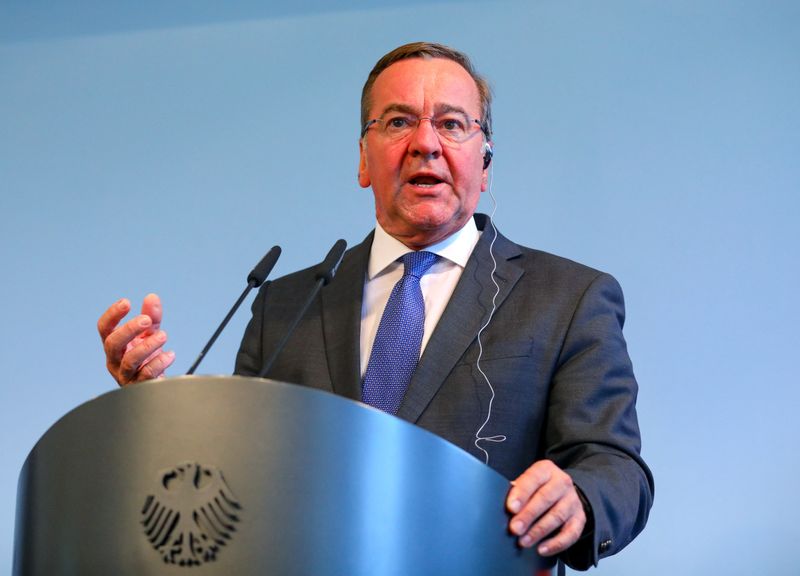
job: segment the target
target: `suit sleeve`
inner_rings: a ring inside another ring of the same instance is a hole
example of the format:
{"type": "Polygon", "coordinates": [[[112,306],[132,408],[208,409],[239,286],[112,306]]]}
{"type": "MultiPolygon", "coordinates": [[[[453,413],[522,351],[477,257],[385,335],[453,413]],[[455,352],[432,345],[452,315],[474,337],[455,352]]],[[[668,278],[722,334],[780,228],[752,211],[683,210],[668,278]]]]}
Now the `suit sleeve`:
{"type": "Polygon", "coordinates": [[[591,509],[591,522],[581,539],[564,554],[564,560],[573,568],[582,570],[596,564],[600,558],[614,554],[630,542],[644,527],[653,501],[654,487],[651,472],[640,456],[641,442],[635,406],[638,388],[622,332],[625,311],[622,290],[614,278],[600,273],[589,285],[579,300],[564,339],[550,393],[545,457],[552,460],[570,475],[591,509]]]}

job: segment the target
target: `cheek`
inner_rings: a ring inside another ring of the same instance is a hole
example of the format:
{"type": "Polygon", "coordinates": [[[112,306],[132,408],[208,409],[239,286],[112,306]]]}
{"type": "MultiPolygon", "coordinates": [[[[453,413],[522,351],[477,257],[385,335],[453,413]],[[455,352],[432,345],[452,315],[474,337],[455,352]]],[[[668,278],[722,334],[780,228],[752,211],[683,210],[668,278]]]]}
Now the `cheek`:
{"type": "Polygon", "coordinates": [[[481,190],[485,190],[486,178],[486,172],[483,168],[483,158],[473,154],[450,162],[451,172],[458,187],[464,191],[481,190]]]}
{"type": "Polygon", "coordinates": [[[390,149],[384,149],[380,150],[368,150],[366,156],[366,165],[368,168],[367,172],[373,184],[391,182],[399,177],[403,155],[397,151],[390,149]]]}

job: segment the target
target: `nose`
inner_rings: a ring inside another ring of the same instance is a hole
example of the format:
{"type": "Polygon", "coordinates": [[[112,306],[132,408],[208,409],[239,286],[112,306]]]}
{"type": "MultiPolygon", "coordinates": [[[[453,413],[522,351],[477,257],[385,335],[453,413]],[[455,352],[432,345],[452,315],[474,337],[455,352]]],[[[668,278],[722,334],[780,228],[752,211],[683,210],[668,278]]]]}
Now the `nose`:
{"type": "Polygon", "coordinates": [[[434,128],[432,123],[432,119],[428,117],[423,117],[419,119],[419,123],[411,136],[409,144],[409,153],[414,156],[420,156],[434,158],[438,158],[442,152],[441,142],[438,134],[434,128]]]}

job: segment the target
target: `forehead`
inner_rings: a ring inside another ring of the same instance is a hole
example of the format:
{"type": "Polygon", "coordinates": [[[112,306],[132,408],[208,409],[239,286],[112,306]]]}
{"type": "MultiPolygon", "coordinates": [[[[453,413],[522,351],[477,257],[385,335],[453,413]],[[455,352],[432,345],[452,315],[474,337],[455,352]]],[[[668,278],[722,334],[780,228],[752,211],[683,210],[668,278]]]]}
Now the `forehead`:
{"type": "Polygon", "coordinates": [[[480,97],[475,81],[463,67],[452,60],[440,58],[425,59],[421,58],[412,58],[399,61],[386,68],[376,79],[371,92],[370,117],[377,116],[389,106],[399,104],[408,106],[422,113],[430,113],[442,106],[460,107],[473,116],[480,117],[480,97]]]}

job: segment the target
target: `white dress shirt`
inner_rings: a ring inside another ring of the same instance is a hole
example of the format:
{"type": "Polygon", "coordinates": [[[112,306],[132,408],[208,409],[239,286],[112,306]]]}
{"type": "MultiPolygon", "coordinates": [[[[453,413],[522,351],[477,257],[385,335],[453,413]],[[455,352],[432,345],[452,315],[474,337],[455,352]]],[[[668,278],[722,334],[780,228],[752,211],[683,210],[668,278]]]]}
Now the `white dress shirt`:
{"type": "MultiPolygon", "coordinates": [[[[361,356],[361,377],[365,373],[379,324],[393,287],[403,277],[403,264],[397,260],[412,250],[384,231],[380,225],[376,224],[365,283],[362,307],[360,348],[361,356]]],[[[421,279],[420,285],[425,303],[425,315],[424,330],[420,353],[422,353],[451,296],[467,262],[480,236],[474,221],[471,217],[461,229],[444,240],[424,249],[441,256],[421,279]]]]}

